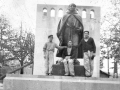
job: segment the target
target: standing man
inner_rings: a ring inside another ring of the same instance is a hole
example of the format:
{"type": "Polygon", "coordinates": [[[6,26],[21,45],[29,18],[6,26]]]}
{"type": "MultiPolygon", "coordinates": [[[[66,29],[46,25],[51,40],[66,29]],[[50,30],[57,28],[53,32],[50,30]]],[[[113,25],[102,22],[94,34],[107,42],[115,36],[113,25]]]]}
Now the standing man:
{"type": "MultiPolygon", "coordinates": [[[[71,40],[73,44],[73,46],[77,46],[81,41],[83,37],[83,33],[84,29],[81,16],[77,13],[76,7],[77,6],[73,3],[69,5],[67,13],[60,19],[57,30],[57,36],[60,42],[60,46],[67,46],[68,42],[69,41],[71,40]]],[[[78,51],[78,57],[76,58],[83,58],[82,47],[78,47],[76,50],[78,51]]],[[[57,57],[62,57],[62,54],[63,50],[58,50],[57,55],[57,57]]]]}
{"type": "Polygon", "coordinates": [[[93,74],[93,68],[94,60],[93,60],[95,56],[96,50],[96,46],[93,38],[91,37],[89,37],[89,31],[84,31],[84,37],[81,41],[80,45],[82,45],[84,56],[84,64],[85,70],[85,74],[87,77],[91,77],[93,74]]]}
{"type": "Polygon", "coordinates": [[[77,57],[78,54],[76,53],[78,53],[76,49],[77,49],[77,47],[73,47],[72,45],[72,41],[69,41],[68,43],[68,47],[63,50],[63,52],[62,56],[65,69],[65,76],[72,75],[70,76],[74,76],[75,75],[74,70],[74,61],[77,57]]]}
{"type": "Polygon", "coordinates": [[[45,44],[43,48],[44,53],[45,63],[46,70],[45,71],[46,75],[52,75],[52,66],[54,63],[54,50],[55,48],[60,49],[67,48],[65,46],[61,47],[60,47],[55,43],[53,41],[53,35],[49,35],[48,37],[49,41],[46,43],[45,44]]]}

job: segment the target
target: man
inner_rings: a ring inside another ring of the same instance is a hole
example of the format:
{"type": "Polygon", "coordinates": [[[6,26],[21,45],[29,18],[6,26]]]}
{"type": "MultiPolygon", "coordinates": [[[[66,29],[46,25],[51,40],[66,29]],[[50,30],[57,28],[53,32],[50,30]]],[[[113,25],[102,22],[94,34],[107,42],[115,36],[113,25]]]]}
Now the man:
{"type": "Polygon", "coordinates": [[[93,73],[93,65],[94,61],[93,63],[94,59],[93,61],[95,54],[96,50],[96,46],[93,38],[91,37],[89,37],[89,31],[84,31],[84,37],[81,41],[80,45],[82,45],[84,56],[84,64],[85,70],[85,74],[87,77],[91,77],[93,73]]]}
{"type": "Polygon", "coordinates": [[[43,48],[44,53],[45,63],[46,70],[45,71],[46,75],[52,75],[52,66],[54,62],[54,50],[55,48],[60,49],[67,48],[65,46],[61,47],[60,47],[55,43],[53,41],[53,35],[50,35],[48,36],[49,42],[45,43],[44,47],[43,48]]]}
{"type": "Polygon", "coordinates": [[[73,66],[74,62],[74,61],[77,57],[77,53],[76,55],[77,51],[76,49],[78,48],[72,46],[72,41],[69,41],[68,43],[68,47],[63,50],[63,52],[62,56],[65,69],[65,76],[72,75],[70,76],[74,76],[75,75],[74,70],[74,64],[73,66]]]}
{"type": "MultiPolygon", "coordinates": [[[[73,46],[77,46],[80,42],[83,37],[83,27],[82,20],[81,16],[77,13],[76,6],[76,5],[72,3],[72,4],[69,5],[69,8],[67,13],[63,16],[58,25],[57,32],[57,36],[60,42],[60,46],[67,46],[68,41],[71,40],[73,44],[73,46]]],[[[82,48],[83,47],[78,47],[78,49],[76,49],[78,52],[78,58],[82,58],[83,57],[82,48]]],[[[58,50],[57,55],[57,57],[61,57],[62,55],[63,50],[58,50]]]]}

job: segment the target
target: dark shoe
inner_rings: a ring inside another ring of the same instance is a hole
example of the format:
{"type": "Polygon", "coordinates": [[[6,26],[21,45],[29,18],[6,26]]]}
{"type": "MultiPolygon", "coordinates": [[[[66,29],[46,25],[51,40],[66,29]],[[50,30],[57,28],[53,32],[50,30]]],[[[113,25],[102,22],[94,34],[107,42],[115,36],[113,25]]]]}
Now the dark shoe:
{"type": "Polygon", "coordinates": [[[50,73],[46,73],[47,77],[49,74],[50,73]]]}
{"type": "Polygon", "coordinates": [[[49,76],[52,76],[51,72],[50,74],[49,72],[49,76]]]}
{"type": "Polygon", "coordinates": [[[90,74],[89,76],[85,76],[88,77],[92,77],[90,74]]]}
{"type": "Polygon", "coordinates": [[[75,74],[71,75],[73,77],[76,75],[73,75],[75,74]]]}

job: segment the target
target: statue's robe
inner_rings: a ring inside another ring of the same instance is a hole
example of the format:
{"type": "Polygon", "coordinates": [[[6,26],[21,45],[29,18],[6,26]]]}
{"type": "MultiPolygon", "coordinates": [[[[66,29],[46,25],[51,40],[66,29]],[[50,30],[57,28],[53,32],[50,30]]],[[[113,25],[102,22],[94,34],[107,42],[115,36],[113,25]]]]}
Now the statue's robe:
{"type": "MultiPolygon", "coordinates": [[[[71,40],[73,44],[73,46],[77,46],[80,42],[83,37],[83,33],[84,29],[81,16],[75,11],[73,12],[68,11],[66,14],[67,15],[64,15],[62,19],[60,19],[57,30],[57,36],[60,42],[60,44],[58,45],[63,46],[67,46],[68,41],[71,40]],[[79,29],[80,28],[82,29],[79,29]]],[[[83,58],[83,56],[82,47],[77,47],[77,53],[75,54],[79,54],[77,56],[77,58],[83,58]]],[[[58,50],[57,53],[56,57],[57,55],[57,57],[61,57],[62,55],[63,50],[58,50]]]]}

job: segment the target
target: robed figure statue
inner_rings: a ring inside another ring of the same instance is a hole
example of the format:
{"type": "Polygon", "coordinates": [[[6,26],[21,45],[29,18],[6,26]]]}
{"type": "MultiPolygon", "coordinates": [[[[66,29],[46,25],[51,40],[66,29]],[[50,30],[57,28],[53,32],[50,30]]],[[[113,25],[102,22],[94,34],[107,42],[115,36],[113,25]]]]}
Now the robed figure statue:
{"type": "MultiPolygon", "coordinates": [[[[57,30],[57,36],[60,42],[60,44],[58,45],[63,46],[67,46],[68,41],[72,41],[73,45],[73,46],[77,46],[80,42],[83,37],[83,31],[84,29],[81,16],[77,13],[76,6],[76,5],[72,3],[72,4],[69,5],[68,10],[64,16],[60,19],[57,30]]],[[[77,58],[83,58],[83,56],[82,47],[77,47],[76,52],[77,58]]],[[[62,56],[62,54],[63,51],[62,50],[58,50],[57,53],[58,54],[55,56],[60,57],[62,56]]]]}

